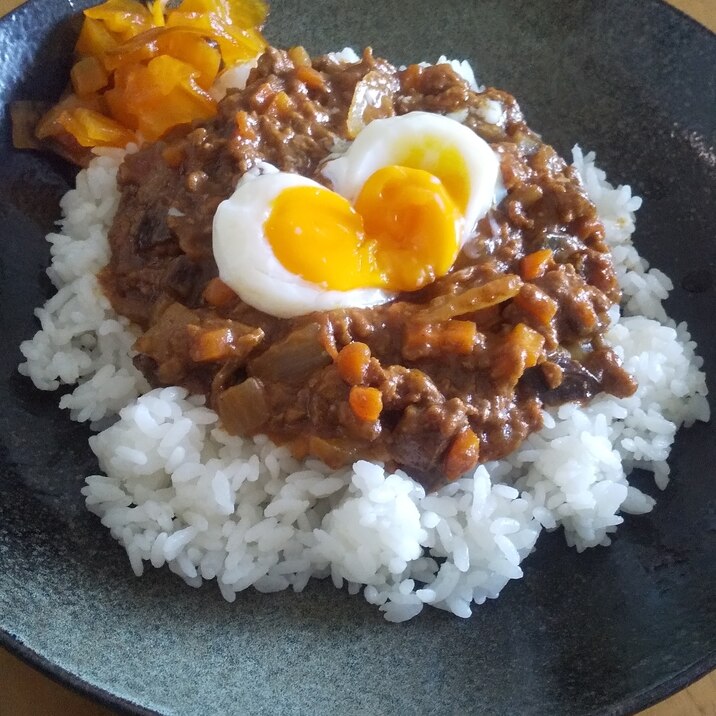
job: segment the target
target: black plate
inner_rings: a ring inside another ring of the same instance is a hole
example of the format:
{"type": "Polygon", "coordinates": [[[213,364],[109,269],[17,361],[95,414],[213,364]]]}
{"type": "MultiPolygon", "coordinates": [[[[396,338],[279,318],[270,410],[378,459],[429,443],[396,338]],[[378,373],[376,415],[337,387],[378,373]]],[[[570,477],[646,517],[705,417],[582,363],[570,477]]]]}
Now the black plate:
{"type": "MultiPolygon", "coordinates": [[[[526,579],[508,584],[499,600],[478,608],[469,622],[433,610],[404,625],[389,625],[363,601],[318,582],[299,595],[242,593],[233,605],[225,604],[214,587],[194,591],[163,570],[135,580],[122,549],[84,508],[79,492],[84,476],[95,469],[83,429],[56,408],[57,395],[39,393],[16,372],[19,342],[35,331],[31,310],[48,296],[51,288],[43,273],[49,254],[42,238],[58,214],[57,201],[72,175],[58,160],[10,149],[7,102],[15,98],[54,98],[64,84],[73,34],[65,20],[81,2],[36,0],[0,21],[0,197],[2,354],[0,488],[0,634],[3,643],[62,680],[114,705],[176,713],[355,713],[608,714],[629,712],[655,702],[716,665],[716,433],[712,424],[680,433],[672,458],[673,482],[651,515],[627,519],[610,550],[599,548],[582,555],[566,548],[560,533],[541,537],[539,551],[525,562],[526,579]]],[[[669,311],[692,326],[711,376],[716,375],[716,343],[711,322],[716,314],[714,204],[716,161],[714,157],[716,40],[709,32],[660,2],[611,0],[468,0],[446,4],[427,0],[293,0],[275,4],[267,33],[274,44],[304,43],[312,52],[368,44],[398,63],[446,55],[471,58],[483,81],[507,88],[519,98],[531,124],[565,154],[576,140],[595,151],[613,181],[629,183],[645,198],[636,239],[641,251],[676,280],[669,311]]]]}

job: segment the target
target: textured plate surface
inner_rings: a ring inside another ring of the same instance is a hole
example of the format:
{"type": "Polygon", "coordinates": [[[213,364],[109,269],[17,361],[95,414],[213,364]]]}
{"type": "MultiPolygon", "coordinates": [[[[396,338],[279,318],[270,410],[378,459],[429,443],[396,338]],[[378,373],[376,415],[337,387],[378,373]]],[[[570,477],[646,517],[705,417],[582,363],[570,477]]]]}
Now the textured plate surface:
{"type": "MultiPolygon", "coordinates": [[[[326,584],[312,583],[303,594],[241,594],[233,605],[225,604],[214,585],[195,592],[164,570],[134,579],[123,551],[83,506],[79,492],[84,476],[96,469],[86,442],[87,432],[56,409],[56,395],[39,393],[16,370],[19,342],[36,331],[31,310],[50,294],[44,233],[51,228],[72,173],[59,160],[10,149],[7,102],[13,99],[55,99],[62,86],[77,25],[67,19],[83,1],[33,0],[0,22],[0,372],[0,640],[58,677],[117,706],[168,713],[357,713],[606,714],[630,712],[664,696],[716,665],[716,429],[704,424],[679,435],[672,459],[673,482],[650,515],[627,519],[611,547],[578,555],[556,534],[541,537],[538,551],[525,562],[526,579],[508,584],[499,600],[478,608],[469,622],[430,610],[405,625],[388,625],[373,607],[326,584]]],[[[675,279],[671,315],[689,322],[711,376],[716,375],[716,341],[711,321],[716,312],[716,234],[715,84],[716,40],[709,32],[659,2],[626,3],[621,0],[466,0],[462,2],[343,0],[275,0],[267,35],[278,45],[302,43],[312,52],[369,44],[397,64],[446,55],[471,59],[482,81],[515,93],[530,123],[564,154],[576,141],[594,150],[613,182],[629,183],[645,199],[635,239],[642,253],[675,279]]]]}

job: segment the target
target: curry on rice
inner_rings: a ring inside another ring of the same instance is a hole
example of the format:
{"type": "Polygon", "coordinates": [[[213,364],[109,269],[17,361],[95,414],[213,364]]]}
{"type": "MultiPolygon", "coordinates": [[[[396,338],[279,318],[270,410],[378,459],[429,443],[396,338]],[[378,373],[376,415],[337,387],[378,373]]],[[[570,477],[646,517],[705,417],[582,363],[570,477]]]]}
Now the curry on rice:
{"type": "Polygon", "coordinates": [[[619,397],[633,394],[636,385],[601,338],[620,294],[602,225],[575,171],[529,129],[513,96],[498,90],[474,91],[448,64],[398,69],[366,50],[358,64],[346,64],[328,56],[311,59],[301,47],[285,51],[269,48],[261,57],[244,90],[230,92],[213,120],[201,126],[182,128],[126,157],[118,175],[122,201],[110,233],[111,260],[100,279],[115,309],[141,326],[135,363],[153,385],[180,385],[207,396],[229,433],[246,435],[265,433],[298,455],[314,455],[335,468],[362,457],[405,468],[431,490],[484,462],[506,456],[541,425],[541,407],[588,400],[602,390],[619,397]],[[288,319],[271,316],[248,305],[219,279],[212,248],[212,221],[219,203],[230,195],[241,176],[261,162],[326,183],[320,168],[338,142],[353,137],[356,124],[419,110],[444,114],[460,112],[463,123],[488,142],[498,155],[506,196],[479,224],[449,273],[427,286],[380,306],[331,310],[288,319]],[[483,118],[497,107],[501,115],[497,124],[483,118]],[[370,89],[371,103],[355,101],[370,89]]]}

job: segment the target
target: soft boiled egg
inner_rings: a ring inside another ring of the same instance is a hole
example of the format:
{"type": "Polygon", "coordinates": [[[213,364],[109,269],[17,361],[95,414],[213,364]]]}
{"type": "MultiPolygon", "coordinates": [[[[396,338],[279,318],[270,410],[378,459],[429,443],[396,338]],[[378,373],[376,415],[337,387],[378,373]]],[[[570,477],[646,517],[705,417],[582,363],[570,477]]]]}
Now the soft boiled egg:
{"type": "Polygon", "coordinates": [[[377,170],[388,165],[397,165],[426,171],[440,179],[463,216],[461,244],[470,237],[478,220],[487,213],[493,202],[499,171],[499,161],[489,144],[467,127],[452,118],[437,114],[416,111],[400,116],[373,121],[365,127],[343,155],[326,163],[322,172],[331,182],[336,191],[352,202],[356,199],[367,179],[377,170]]]}
{"type": "Polygon", "coordinates": [[[220,278],[248,304],[268,314],[283,318],[342,307],[366,307],[386,302],[392,298],[392,294],[370,287],[347,290],[332,287],[332,283],[319,280],[321,275],[330,276],[339,260],[333,244],[341,239],[356,238],[351,231],[359,227],[347,201],[316,182],[297,174],[275,171],[242,180],[231,197],[220,204],[215,214],[213,228],[213,250],[220,278]],[[277,239],[266,225],[281,220],[282,204],[305,194],[311,195],[315,204],[303,213],[300,206],[293,207],[293,214],[298,213],[301,221],[277,239]],[[319,281],[306,279],[292,264],[291,256],[305,256],[302,263],[313,270],[312,276],[319,281]],[[289,255],[274,250],[274,243],[279,243],[289,255]],[[326,249],[321,257],[320,246],[326,249]]]}
{"type": "Polygon", "coordinates": [[[242,178],[232,196],[220,204],[214,217],[213,248],[220,276],[247,304],[281,318],[337,308],[374,306],[392,299],[396,292],[418,290],[449,271],[465,241],[473,234],[477,222],[493,204],[499,173],[499,161],[488,144],[453,118],[415,111],[402,116],[376,120],[363,129],[344,154],[325,163],[322,171],[334,190],[299,175],[276,171],[242,178]]]}

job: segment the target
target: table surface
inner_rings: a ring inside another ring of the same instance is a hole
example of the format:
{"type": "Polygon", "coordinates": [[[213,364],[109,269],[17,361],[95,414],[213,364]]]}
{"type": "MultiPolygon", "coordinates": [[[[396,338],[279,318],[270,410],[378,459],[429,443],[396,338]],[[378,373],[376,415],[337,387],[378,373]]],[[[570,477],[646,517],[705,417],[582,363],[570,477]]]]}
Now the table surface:
{"type": "MultiPolygon", "coordinates": [[[[0,647],[0,716],[34,716],[38,714],[45,716],[103,716],[112,712],[58,684],[31,668],[0,647]]],[[[689,687],[660,703],[642,712],[639,716],[710,716],[716,713],[716,670],[689,687]]],[[[716,0],[666,0],[672,4],[716,32],[716,0]]],[[[21,4],[22,0],[0,0],[0,16],[21,4]]]]}

